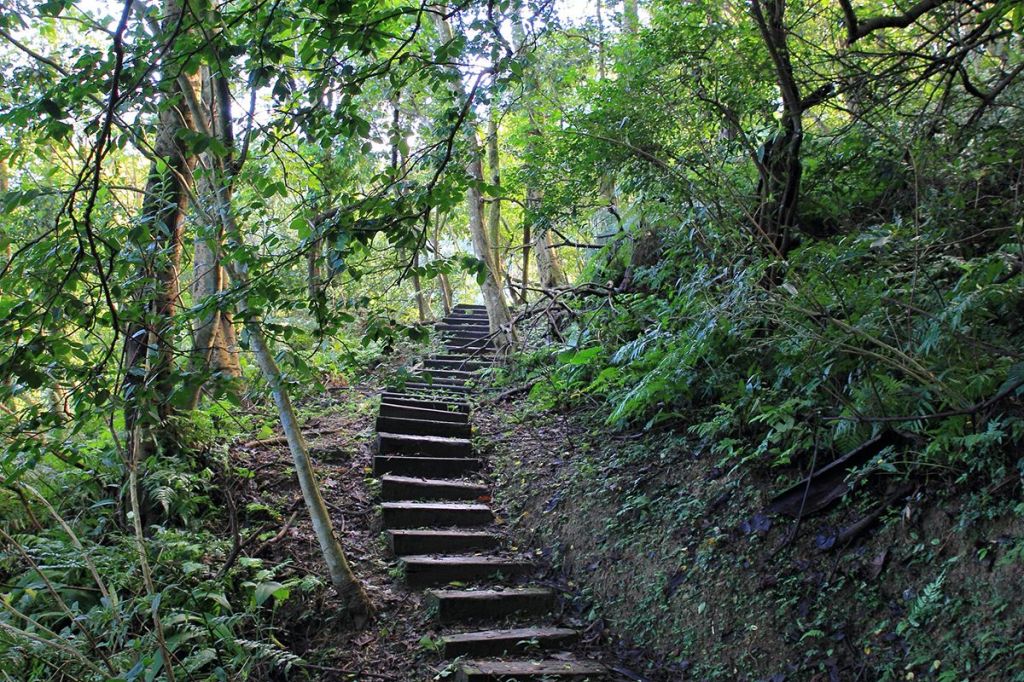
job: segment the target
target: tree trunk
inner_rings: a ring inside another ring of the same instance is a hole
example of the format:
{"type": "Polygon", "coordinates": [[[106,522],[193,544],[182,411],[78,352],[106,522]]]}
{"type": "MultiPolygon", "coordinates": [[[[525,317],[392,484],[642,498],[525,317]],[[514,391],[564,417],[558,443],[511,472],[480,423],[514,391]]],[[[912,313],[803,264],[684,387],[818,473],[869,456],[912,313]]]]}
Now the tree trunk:
{"type": "MultiPolygon", "coordinates": [[[[481,287],[488,315],[490,331],[498,348],[509,347],[515,340],[514,331],[511,327],[511,317],[496,270],[491,248],[488,242],[483,212],[483,200],[478,184],[483,182],[483,169],[480,146],[476,131],[471,121],[464,122],[468,152],[467,171],[472,183],[466,191],[467,214],[472,241],[476,257],[485,264],[486,274],[481,287]]],[[[446,43],[453,39],[452,30],[447,20],[439,14],[431,14],[442,41],[446,43]]],[[[467,97],[460,76],[451,85],[453,94],[464,101],[467,97]]]]}
{"type": "MultiPolygon", "coordinates": [[[[249,271],[245,261],[230,262],[229,269],[235,284],[243,294],[239,304],[254,355],[271,392],[288,445],[306,506],[333,585],[347,615],[361,626],[373,613],[368,597],[354,574],[334,533],[332,521],[321,494],[310,459],[308,447],[302,434],[282,374],[258,320],[246,313],[248,309],[249,271]]],[[[214,185],[209,203],[228,240],[237,244],[244,244],[244,237],[236,220],[232,202],[232,186],[236,169],[230,154],[221,157],[207,152],[202,158],[214,185]]],[[[203,118],[195,92],[184,91],[186,101],[195,114],[198,128],[206,135],[217,135],[229,151],[233,148],[233,136],[231,128],[229,83],[226,74],[214,73],[210,77],[215,102],[213,124],[203,118]]]]}
{"type": "Polygon", "coordinates": [[[786,5],[785,0],[752,0],[750,6],[752,15],[773,63],[783,104],[782,131],[764,144],[762,159],[758,162],[760,203],[755,215],[756,230],[778,258],[785,258],[790,246],[790,234],[797,221],[802,170],[801,149],[804,134],[802,120],[804,105],[794,75],[788,49],[787,32],[784,20],[786,5]]]}
{"type": "MultiPolygon", "coordinates": [[[[492,257],[495,269],[495,277],[499,282],[504,280],[501,244],[501,214],[500,191],[493,191],[491,195],[488,214],[488,240],[491,247],[492,257]]],[[[492,103],[489,109],[487,141],[486,139],[487,152],[488,180],[490,185],[500,188],[500,170],[497,103],[492,103]]]]}
{"type": "MultiPolygon", "coordinates": [[[[333,585],[341,600],[342,608],[358,627],[372,616],[372,609],[369,599],[355,575],[334,532],[332,521],[321,494],[308,453],[308,446],[301,432],[280,371],[260,326],[253,318],[247,318],[245,325],[255,357],[263,375],[270,388],[293,461],[305,504],[310,515],[313,527],[333,585]]],[[[247,280],[243,265],[238,264],[231,270],[239,286],[245,287],[247,280]]]]}
{"type": "Polygon", "coordinates": [[[623,7],[623,28],[624,32],[631,35],[635,35],[638,31],[639,27],[639,17],[638,4],[637,0],[624,0],[623,7]]]}
{"type": "MultiPolygon", "coordinates": [[[[558,260],[557,255],[551,247],[550,232],[540,224],[538,218],[543,198],[543,192],[528,182],[525,192],[525,202],[523,236],[523,281],[522,298],[525,303],[529,278],[529,256],[532,240],[537,268],[538,282],[542,288],[549,289],[567,284],[567,280],[558,260]]],[[[535,157],[542,137],[541,114],[535,111],[528,93],[524,99],[527,115],[530,123],[525,154],[528,161],[535,157]]],[[[512,38],[516,52],[523,51],[525,43],[525,29],[520,15],[513,26],[512,38]]],[[[529,91],[539,89],[539,85],[532,78],[524,82],[529,91]]]]}
{"type": "Polygon", "coordinates": [[[534,242],[535,258],[537,266],[538,280],[541,287],[545,289],[553,289],[567,284],[567,279],[562,268],[556,252],[551,246],[551,239],[549,230],[538,230],[535,235],[534,242]]]}
{"type": "MultiPolygon", "coordinates": [[[[190,372],[199,376],[209,372],[216,373],[223,379],[239,379],[241,375],[236,334],[231,312],[222,308],[222,304],[215,300],[210,303],[216,307],[196,322],[193,332],[194,339],[190,372]]],[[[228,289],[227,275],[219,259],[205,238],[198,236],[194,242],[192,300],[196,305],[211,297],[215,298],[228,289]]],[[[198,406],[202,393],[202,383],[197,381],[192,398],[193,410],[198,406]]],[[[209,190],[200,189],[200,196],[209,196],[209,190]]],[[[219,232],[216,242],[219,248],[223,233],[219,232]]]]}
{"type": "Polygon", "coordinates": [[[415,297],[417,305],[419,322],[424,323],[431,317],[430,310],[423,290],[418,272],[420,255],[418,248],[413,255],[413,270],[412,279],[415,297]]]}
{"type": "MultiPolygon", "coordinates": [[[[150,242],[137,245],[143,256],[139,281],[143,283],[137,295],[140,311],[139,318],[127,321],[124,355],[125,378],[123,386],[125,401],[124,416],[126,433],[138,428],[147,433],[145,438],[129,439],[129,443],[138,442],[144,447],[168,447],[174,438],[166,424],[173,411],[170,399],[174,389],[173,363],[174,357],[174,319],[179,296],[179,273],[183,242],[183,226],[188,204],[188,185],[191,181],[195,159],[182,144],[178,132],[193,127],[189,111],[175,105],[181,94],[178,80],[168,77],[161,82],[161,103],[153,154],[160,162],[151,163],[139,221],[144,226],[150,242]]],[[[172,40],[181,17],[181,6],[174,0],[167,0],[164,7],[163,32],[172,40]]],[[[161,65],[165,71],[175,71],[178,65],[168,62],[161,65]]],[[[129,457],[142,458],[139,453],[129,453],[129,457]]],[[[169,45],[165,54],[172,53],[169,45]]]]}
{"type": "MultiPolygon", "coordinates": [[[[492,254],[487,238],[484,221],[482,196],[477,186],[471,185],[467,190],[466,196],[469,227],[475,254],[478,259],[484,262],[487,272],[481,287],[488,315],[490,332],[494,336],[496,345],[500,348],[508,347],[514,339],[510,324],[510,313],[499,281],[496,276],[496,269],[493,263],[492,254]]],[[[480,151],[475,131],[470,128],[468,134],[470,149],[467,170],[471,179],[479,181],[483,179],[482,165],[480,151]]]]}
{"type": "MultiPolygon", "coordinates": [[[[451,285],[447,276],[444,272],[440,272],[438,278],[444,312],[445,315],[450,315],[453,305],[453,294],[451,285]]],[[[433,223],[433,236],[432,240],[428,239],[435,259],[442,258],[439,245],[440,244],[441,214],[439,211],[435,211],[435,217],[433,223]]]]}
{"type": "Polygon", "coordinates": [[[527,296],[530,284],[529,271],[529,260],[531,244],[531,224],[529,218],[524,215],[523,224],[522,255],[522,287],[520,295],[520,301],[523,305],[527,303],[527,296]]]}

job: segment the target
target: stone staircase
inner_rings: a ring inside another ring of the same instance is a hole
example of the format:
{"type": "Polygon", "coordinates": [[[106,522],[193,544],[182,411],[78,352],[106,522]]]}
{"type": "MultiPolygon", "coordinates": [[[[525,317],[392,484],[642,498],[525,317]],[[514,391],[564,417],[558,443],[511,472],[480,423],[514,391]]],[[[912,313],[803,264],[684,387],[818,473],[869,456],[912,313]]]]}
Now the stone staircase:
{"type": "Polygon", "coordinates": [[[458,659],[456,680],[608,680],[611,674],[603,664],[575,657],[571,652],[579,637],[578,631],[555,623],[557,597],[553,590],[528,584],[535,568],[530,560],[507,550],[490,505],[490,490],[478,477],[484,463],[475,455],[471,439],[471,398],[475,373],[493,362],[494,354],[484,306],[459,305],[436,327],[444,336],[446,352],[426,360],[403,386],[384,391],[377,423],[378,451],[374,460],[374,472],[381,480],[381,512],[391,551],[399,559],[408,588],[424,590],[431,616],[443,630],[437,647],[445,659],[458,659]]]}

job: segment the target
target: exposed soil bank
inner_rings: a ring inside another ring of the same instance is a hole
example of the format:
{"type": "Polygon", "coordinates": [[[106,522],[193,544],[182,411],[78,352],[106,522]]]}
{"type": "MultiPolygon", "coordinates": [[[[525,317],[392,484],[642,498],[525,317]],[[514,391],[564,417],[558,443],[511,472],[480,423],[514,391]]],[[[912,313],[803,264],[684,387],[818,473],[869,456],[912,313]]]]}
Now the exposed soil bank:
{"type": "Polygon", "coordinates": [[[1024,680],[1024,594],[1024,507],[1019,470],[993,483],[916,481],[910,493],[895,499],[869,529],[845,542],[842,534],[879,503],[879,484],[858,489],[829,511],[804,520],[793,540],[794,520],[763,513],[769,498],[798,478],[796,471],[768,471],[713,461],[684,438],[671,434],[609,434],[599,425],[602,415],[581,412],[567,415],[537,412],[524,400],[479,409],[480,445],[491,445],[498,501],[523,545],[550,555],[593,622],[592,630],[621,640],[622,646],[648,649],[646,665],[651,680],[1024,680]]]}

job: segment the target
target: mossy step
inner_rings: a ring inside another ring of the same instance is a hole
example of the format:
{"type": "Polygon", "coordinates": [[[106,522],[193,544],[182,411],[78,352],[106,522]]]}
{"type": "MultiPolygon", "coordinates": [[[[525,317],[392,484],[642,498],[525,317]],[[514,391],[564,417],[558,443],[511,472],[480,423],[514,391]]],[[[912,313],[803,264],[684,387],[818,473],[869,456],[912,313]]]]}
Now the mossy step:
{"type": "Polygon", "coordinates": [[[405,476],[430,476],[434,478],[441,478],[448,477],[454,479],[462,478],[468,474],[479,471],[482,467],[482,460],[475,458],[420,457],[403,455],[378,455],[374,457],[373,471],[374,475],[379,476],[390,474],[405,476]]]}
{"type": "Polygon", "coordinates": [[[490,336],[490,331],[488,326],[467,324],[452,324],[440,323],[435,326],[436,330],[442,333],[457,336],[469,337],[482,339],[490,336]]]}
{"type": "Polygon", "coordinates": [[[483,526],[494,522],[494,515],[490,508],[483,504],[459,502],[386,502],[381,505],[383,525],[387,529],[442,527],[452,526],[465,527],[483,526]]]}
{"type": "Polygon", "coordinates": [[[534,569],[531,562],[520,559],[486,555],[480,556],[450,555],[419,555],[402,557],[402,563],[407,584],[411,587],[424,587],[443,586],[454,582],[469,584],[499,576],[503,579],[511,579],[521,577],[534,569]]]}
{"type": "Polygon", "coordinates": [[[475,501],[489,494],[488,486],[474,482],[466,481],[393,475],[389,474],[382,477],[381,497],[384,501],[425,500],[475,501]]]}
{"type": "Polygon", "coordinates": [[[460,412],[468,415],[471,407],[464,399],[454,397],[441,399],[432,397],[411,395],[407,393],[385,391],[381,397],[382,403],[427,409],[440,410],[450,412],[460,412]]]}
{"type": "Polygon", "coordinates": [[[485,660],[467,661],[461,664],[456,675],[456,682],[530,682],[544,680],[562,680],[597,681],[610,679],[608,669],[601,664],[593,661],[548,659],[527,661],[489,661],[485,660]]]}
{"type": "Polygon", "coordinates": [[[578,638],[578,632],[573,629],[553,627],[534,627],[479,631],[441,636],[441,644],[445,656],[449,658],[464,656],[500,656],[506,654],[539,649],[548,650],[564,648],[574,644],[578,638]]]}
{"type": "Polygon", "coordinates": [[[429,359],[424,362],[424,366],[430,370],[457,370],[467,372],[475,372],[490,366],[492,363],[481,360],[474,360],[459,356],[447,355],[442,355],[429,359]]]}
{"type": "Polygon", "coordinates": [[[471,393],[473,389],[463,385],[452,384],[440,381],[435,381],[430,383],[418,381],[408,381],[401,387],[390,387],[388,392],[403,392],[407,395],[432,399],[451,397],[457,399],[463,398],[466,394],[471,393]]]}
{"type": "Polygon", "coordinates": [[[465,412],[416,407],[411,405],[401,405],[382,402],[379,409],[379,417],[406,419],[415,419],[439,422],[440,421],[456,424],[468,425],[469,419],[465,412]]]}
{"type": "Polygon", "coordinates": [[[378,451],[380,455],[399,454],[444,457],[450,458],[459,457],[472,457],[472,445],[470,440],[466,438],[420,435],[409,435],[386,432],[378,432],[378,451]]]}
{"type": "Polygon", "coordinates": [[[394,433],[408,435],[423,435],[462,438],[470,438],[472,429],[468,423],[456,423],[449,421],[445,421],[379,416],[376,422],[376,428],[378,432],[394,433]]]}
{"type": "Polygon", "coordinates": [[[486,531],[411,529],[389,530],[389,546],[395,556],[434,554],[450,554],[462,552],[487,551],[498,549],[502,537],[486,531]]]}
{"type": "Polygon", "coordinates": [[[466,590],[430,590],[426,592],[426,599],[436,619],[441,622],[451,622],[500,618],[515,615],[542,615],[554,610],[556,602],[555,591],[545,588],[506,588],[500,589],[466,590]]]}
{"type": "Polygon", "coordinates": [[[429,381],[428,377],[434,380],[457,380],[465,382],[468,381],[479,380],[480,376],[474,370],[466,369],[461,369],[430,367],[425,367],[415,372],[415,375],[429,381]]]}

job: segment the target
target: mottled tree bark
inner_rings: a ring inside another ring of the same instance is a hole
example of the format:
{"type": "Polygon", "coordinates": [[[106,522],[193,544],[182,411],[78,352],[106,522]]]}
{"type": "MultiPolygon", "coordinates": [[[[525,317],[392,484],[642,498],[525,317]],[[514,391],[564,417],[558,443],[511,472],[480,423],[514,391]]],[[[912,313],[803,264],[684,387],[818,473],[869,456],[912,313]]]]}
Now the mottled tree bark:
{"type": "MultiPolygon", "coordinates": [[[[495,277],[499,282],[504,280],[501,243],[501,209],[500,192],[492,192],[488,209],[488,237],[495,269],[495,277]]],[[[487,159],[488,181],[491,186],[499,188],[501,183],[498,130],[498,117],[497,104],[492,102],[489,111],[486,143],[487,151],[487,159]]]]}
{"type": "MultiPolygon", "coordinates": [[[[174,439],[167,421],[174,411],[171,400],[175,385],[173,369],[176,342],[174,325],[180,291],[179,277],[183,242],[183,228],[195,160],[182,143],[178,132],[192,128],[191,114],[180,103],[180,84],[172,77],[165,77],[160,85],[159,110],[153,153],[157,160],[151,163],[136,233],[147,239],[137,245],[142,261],[139,280],[142,288],[136,293],[139,315],[126,321],[124,353],[125,380],[123,385],[125,430],[129,433],[128,443],[138,443],[142,447],[168,448],[174,439]],[[136,437],[130,437],[136,428],[145,431],[136,437]]],[[[165,0],[162,29],[172,42],[183,10],[177,0],[165,0]]],[[[168,59],[161,66],[163,72],[172,72],[178,67],[168,59]]],[[[174,55],[170,44],[164,55],[174,55]]],[[[129,458],[139,457],[140,453],[129,453],[129,458]]]]}

